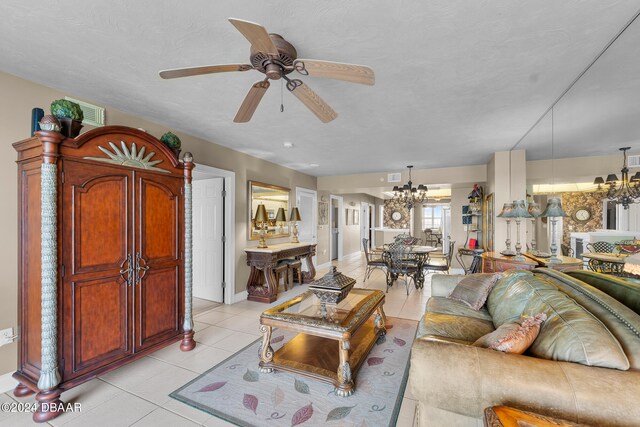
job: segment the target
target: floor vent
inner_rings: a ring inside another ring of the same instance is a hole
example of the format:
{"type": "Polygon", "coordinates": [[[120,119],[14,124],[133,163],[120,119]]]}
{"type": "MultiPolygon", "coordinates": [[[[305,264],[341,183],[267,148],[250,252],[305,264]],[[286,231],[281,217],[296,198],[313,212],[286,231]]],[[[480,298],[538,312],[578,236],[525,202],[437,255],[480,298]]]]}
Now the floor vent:
{"type": "Polygon", "coordinates": [[[640,155],[629,155],[628,158],[628,167],[631,168],[639,168],[640,166],[640,155]]]}
{"type": "Polygon", "coordinates": [[[400,182],[401,180],[401,173],[390,173],[389,172],[387,181],[390,183],[395,182],[400,182]]]}
{"type": "Polygon", "coordinates": [[[69,97],[65,97],[65,99],[79,104],[82,111],[84,115],[83,124],[85,124],[98,127],[105,126],[105,110],[104,108],[81,101],[69,97]]]}

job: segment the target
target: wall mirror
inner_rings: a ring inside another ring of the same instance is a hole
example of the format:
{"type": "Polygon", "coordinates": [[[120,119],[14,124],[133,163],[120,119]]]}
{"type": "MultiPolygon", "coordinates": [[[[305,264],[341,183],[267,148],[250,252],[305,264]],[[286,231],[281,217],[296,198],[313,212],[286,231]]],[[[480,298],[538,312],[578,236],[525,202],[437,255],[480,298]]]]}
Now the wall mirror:
{"type": "Polygon", "coordinates": [[[289,205],[289,201],[290,189],[278,186],[255,181],[249,181],[248,196],[249,194],[248,205],[248,240],[259,240],[261,227],[264,227],[265,233],[265,238],[288,237],[290,233],[288,220],[290,212],[289,205]],[[259,204],[264,204],[266,210],[268,219],[262,224],[258,223],[254,220],[259,204]],[[278,216],[278,212],[281,208],[284,217],[278,216]]]}

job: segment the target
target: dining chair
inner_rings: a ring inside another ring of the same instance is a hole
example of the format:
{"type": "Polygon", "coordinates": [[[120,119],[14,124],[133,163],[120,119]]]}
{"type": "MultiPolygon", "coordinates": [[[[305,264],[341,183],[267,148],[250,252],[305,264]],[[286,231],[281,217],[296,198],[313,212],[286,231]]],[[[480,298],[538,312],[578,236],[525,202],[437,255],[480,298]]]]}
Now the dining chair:
{"type": "Polygon", "coordinates": [[[454,253],[455,241],[449,240],[449,249],[447,254],[432,253],[428,260],[424,263],[423,268],[427,272],[439,272],[443,273],[450,274],[450,271],[453,254],[454,253]]]}
{"type": "Polygon", "coordinates": [[[407,296],[409,293],[409,281],[412,280],[415,287],[415,277],[418,272],[417,264],[414,260],[409,246],[399,243],[394,243],[389,245],[383,256],[386,264],[387,280],[387,284],[386,293],[389,289],[398,278],[403,277],[405,284],[407,296]]]}
{"type": "MultiPolygon", "coordinates": [[[[592,270],[599,273],[607,274],[611,274],[617,271],[615,264],[599,261],[591,258],[588,262],[588,267],[592,270]]],[[[590,252],[603,253],[612,253],[616,250],[616,245],[608,242],[600,241],[589,243],[585,246],[590,252]]]]}
{"type": "Polygon", "coordinates": [[[380,252],[370,252],[369,245],[369,238],[363,238],[362,241],[364,251],[367,264],[366,270],[364,275],[363,284],[369,278],[371,274],[374,269],[378,268],[384,271],[386,267],[386,264],[382,257],[380,252]]]}
{"type": "Polygon", "coordinates": [[[424,230],[425,238],[425,244],[429,246],[437,247],[438,241],[439,241],[438,236],[433,233],[432,229],[428,228],[424,230]]]}
{"type": "Polygon", "coordinates": [[[573,249],[569,246],[563,243],[562,245],[561,243],[561,251],[563,256],[571,257],[575,256],[574,255],[573,249]]]}

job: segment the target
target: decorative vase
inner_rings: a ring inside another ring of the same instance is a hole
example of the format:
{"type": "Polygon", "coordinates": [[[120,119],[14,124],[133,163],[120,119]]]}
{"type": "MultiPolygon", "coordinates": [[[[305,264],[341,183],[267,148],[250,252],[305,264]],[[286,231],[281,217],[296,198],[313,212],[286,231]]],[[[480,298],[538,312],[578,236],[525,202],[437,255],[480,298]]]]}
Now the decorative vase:
{"type": "Polygon", "coordinates": [[[81,121],[73,120],[70,118],[62,118],[58,117],[58,121],[60,122],[61,128],[61,133],[65,136],[69,138],[74,138],[79,135],[80,131],[83,126],[81,121]]]}

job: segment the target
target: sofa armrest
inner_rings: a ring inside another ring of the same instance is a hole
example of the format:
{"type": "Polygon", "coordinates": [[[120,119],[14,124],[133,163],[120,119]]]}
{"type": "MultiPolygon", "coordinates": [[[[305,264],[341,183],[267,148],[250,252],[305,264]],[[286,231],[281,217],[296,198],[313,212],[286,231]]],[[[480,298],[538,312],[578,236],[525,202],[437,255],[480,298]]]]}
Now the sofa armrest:
{"type": "Polygon", "coordinates": [[[439,274],[432,276],[431,287],[431,296],[440,296],[447,297],[465,275],[449,275],[439,274]]]}
{"type": "Polygon", "coordinates": [[[514,355],[430,337],[415,339],[412,350],[410,375],[413,394],[422,404],[480,419],[483,415],[484,408],[497,405],[505,405],[592,425],[634,425],[640,417],[640,406],[636,403],[640,392],[640,371],[619,371],[614,369],[590,367],[573,363],[545,360],[523,355],[514,355]]]}

